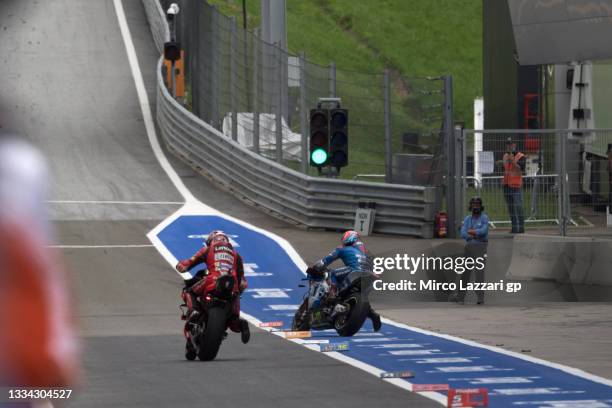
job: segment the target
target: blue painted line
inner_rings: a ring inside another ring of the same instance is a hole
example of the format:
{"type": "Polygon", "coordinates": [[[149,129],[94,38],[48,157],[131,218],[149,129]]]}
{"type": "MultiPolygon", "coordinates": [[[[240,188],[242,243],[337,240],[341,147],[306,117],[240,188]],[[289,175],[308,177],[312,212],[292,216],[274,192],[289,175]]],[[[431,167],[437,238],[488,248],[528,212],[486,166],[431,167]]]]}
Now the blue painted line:
{"type": "MultiPolygon", "coordinates": [[[[342,354],[387,372],[410,370],[415,373],[415,377],[410,379],[411,384],[448,384],[453,388],[488,387],[491,407],[590,408],[612,408],[612,386],[557,368],[465,342],[459,339],[441,336],[387,322],[380,333],[373,333],[369,321],[362,330],[353,338],[340,338],[332,331],[313,332],[313,339],[328,339],[334,342],[349,341],[350,349],[342,354]]],[[[303,274],[289,254],[271,237],[224,218],[216,216],[189,216],[179,217],[158,233],[158,238],[177,259],[188,258],[200,248],[203,240],[201,236],[214,229],[222,229],[239,245],[238,249],[248,266],[247,273],[249,288],[242,298],[242,310],[261,321],[284,321],[286,329],[290,327],[293,313],[302,300],[305,289],[297,287],[303,274]]]]}

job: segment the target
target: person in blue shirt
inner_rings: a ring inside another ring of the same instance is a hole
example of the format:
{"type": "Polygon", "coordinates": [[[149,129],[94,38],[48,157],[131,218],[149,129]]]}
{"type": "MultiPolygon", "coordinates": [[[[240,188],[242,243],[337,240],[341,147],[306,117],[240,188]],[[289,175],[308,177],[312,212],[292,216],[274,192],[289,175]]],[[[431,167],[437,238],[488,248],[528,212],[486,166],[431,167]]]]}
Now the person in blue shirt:
{"type": "MultiPolygon", "coordinates": [[[[473,258],[476,262],[469,262],[470,268],[466,265],[464,273],[459,276],[464,288],[470,280],[471,273],[475,271],[475,282],[484,283],[484,279],[488,241],[488,231],[489,219],[484,210],[482,199],[477,196],[471,199],[469,203],[469,209],[471,213],[464,220],[461,230],[461,236],[466,242],[464,255],[466,259],[473,258]]],[[[476,290],[477,300],[477,304],[481,305],[484,304],[484,290],[476,290]]],[[[466,292],[465,290],[458,290],[457,303],[464,303],[466,292]]]]}
{"type": "MultiPolygon", "coordinates": [[[[344,266],[330,271],[330,281],[338,287],[342,286],[343,280],[350,272],[357,271],[368,271],[370,263],[367,251],[365,245],[361,240],[360,236],[356,231],[350,230],[344,233],[341,240],[343,244],[336,248],[328,255],[307,270],[308,274],[318,282],[312,287],[309,302],[309,309],[312,310],[318,306],[329,290],[330,287],[324,278],[324,271],[327,266],[339,259],[343,262],[344,266]]],[[[379,331],[381,327],[381,319],[379,314],[370,307],[368,317],[372,320],[374,331],[379,331]]]]}

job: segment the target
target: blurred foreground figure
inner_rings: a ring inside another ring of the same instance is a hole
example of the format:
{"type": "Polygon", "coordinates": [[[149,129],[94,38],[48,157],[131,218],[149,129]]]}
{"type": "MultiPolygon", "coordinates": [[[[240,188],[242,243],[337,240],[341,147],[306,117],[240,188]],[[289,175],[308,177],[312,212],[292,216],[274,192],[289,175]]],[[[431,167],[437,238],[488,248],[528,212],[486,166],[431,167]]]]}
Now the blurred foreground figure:
{"type": "Polygon", "coordinates": [[[62,387],[70,384],[75,373],[76,363],[76,343],[70,317],[70,301],[67,290],[65,273],[55,254],[49,248],[51,227],[46,215],[47,166],[44,159],[39,152],[25,141],[0,133],[0,386],[43,387],[62,387]]]}

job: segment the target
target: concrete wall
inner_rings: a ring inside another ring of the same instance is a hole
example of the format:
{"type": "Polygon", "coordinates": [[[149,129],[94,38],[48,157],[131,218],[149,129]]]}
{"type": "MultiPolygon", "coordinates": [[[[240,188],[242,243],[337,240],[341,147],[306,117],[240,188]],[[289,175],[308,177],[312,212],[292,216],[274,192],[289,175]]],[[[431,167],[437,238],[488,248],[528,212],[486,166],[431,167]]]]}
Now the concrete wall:
{"type": "Polygon", "coordinates": [[[564,283],[612,286],[612,241],[589,238],[570,237],[536,236],[527,234],[514,237],[512,261],[507,273],[508,278],[519,280],[546,280],[564,283]]]}

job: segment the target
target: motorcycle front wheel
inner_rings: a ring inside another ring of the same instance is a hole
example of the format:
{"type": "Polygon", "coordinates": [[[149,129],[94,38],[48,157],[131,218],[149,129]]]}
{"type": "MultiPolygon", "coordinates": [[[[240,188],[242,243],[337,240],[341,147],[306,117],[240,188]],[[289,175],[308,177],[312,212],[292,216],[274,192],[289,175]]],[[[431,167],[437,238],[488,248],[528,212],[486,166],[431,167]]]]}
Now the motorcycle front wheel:
{"type": "Polygon", "coordinates": [[[297,331],[308,331],[311,329],[310,324],[310,319],[308,311],[308,300],[305,300],[296,312],[293,319],[292,324],[292,330],[297,331]]]}
{"type": "Polygon", "coordinates": [[[205,331],[202,334],[200,338],[200,345],[198,354],[198,358],[203,361],[209,361],[214,359],[218,353],[225,332],[226,324],[226,312],[224,308],[214,307],[208,310],[208,319],[205,331]]]}
{"type": "Polygon", "coordinates": [[[352,336],[360,330],[364,323],[368,315],[370,308],[369,302],[363,302],[353,297],[350,302],[345,302],[345,306],[351,306],[347,313],[339,315],[334,321],[334,328],[340,336],[347,337],[352,336]]]}

